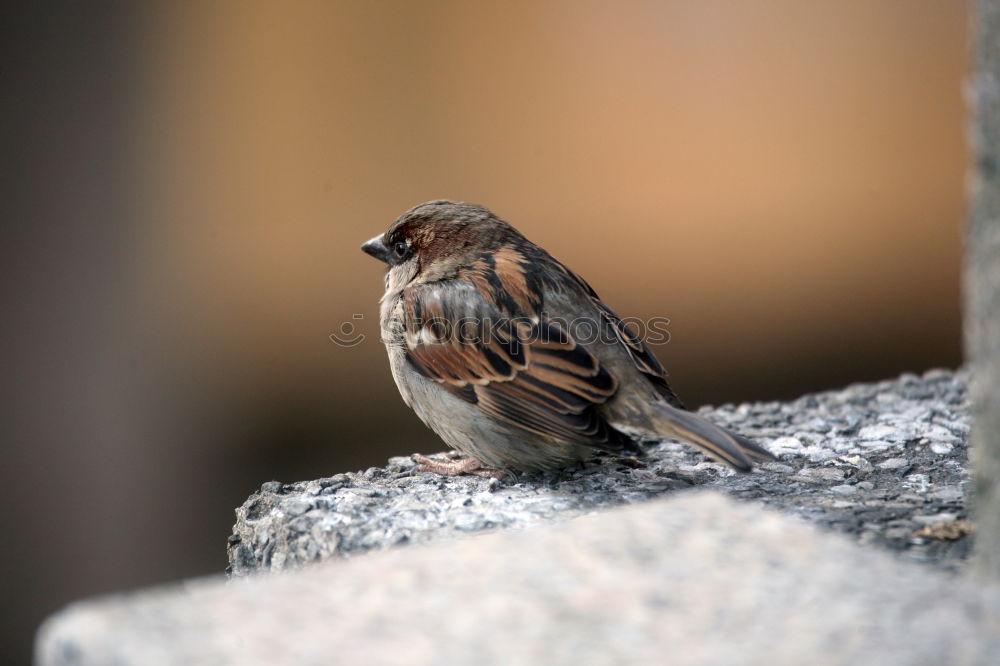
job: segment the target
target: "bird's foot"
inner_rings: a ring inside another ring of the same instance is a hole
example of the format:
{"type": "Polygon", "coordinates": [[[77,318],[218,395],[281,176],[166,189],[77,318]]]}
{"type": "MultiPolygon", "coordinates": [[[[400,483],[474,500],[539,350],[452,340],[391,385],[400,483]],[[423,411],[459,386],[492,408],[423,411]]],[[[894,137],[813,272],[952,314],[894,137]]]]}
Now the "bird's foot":
{"type": "Polygon", "coordinates": [[[446,476],[455,476],[465,474],[470,474],[482,477],[501,479],[506,474],[502,471],[484,467],[484,463],[477,458],[471,457],[450,461],[437,460],[420,454],[412,454],[411,459],[418,464],[418,471],[431,472],[446,476]]]}

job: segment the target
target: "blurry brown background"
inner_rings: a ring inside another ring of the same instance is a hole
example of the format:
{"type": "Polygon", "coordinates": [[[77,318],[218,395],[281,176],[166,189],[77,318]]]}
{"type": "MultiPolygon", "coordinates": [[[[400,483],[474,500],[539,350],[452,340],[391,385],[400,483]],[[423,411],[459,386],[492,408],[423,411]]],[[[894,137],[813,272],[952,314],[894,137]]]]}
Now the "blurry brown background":
{"type": "Polygon", "coordinates": [[[3,128],[4,350],[3,577],[5,651],[23,661],[33,629],[44,614],[81,595],[222,570],[233,508],[263,481],[305,479],[378,464],[388,456],[441,447],[397,398],[376,330],[382,270],[357,247],[416,202],[443,197],[485,203],[587,278],[621,316],[670,316],[672,341],[656,349],[688,404],[771,399],[960,362],[959,269],[965,154],[961,87],[966,66],[967,6],[955,0],[559,2],[256,2],[47,3],[10,12],[0,44],[0,111],[3,128]],[[368,338],[355,348],[339,348],[327,338],[348,320],[368,338]]]}

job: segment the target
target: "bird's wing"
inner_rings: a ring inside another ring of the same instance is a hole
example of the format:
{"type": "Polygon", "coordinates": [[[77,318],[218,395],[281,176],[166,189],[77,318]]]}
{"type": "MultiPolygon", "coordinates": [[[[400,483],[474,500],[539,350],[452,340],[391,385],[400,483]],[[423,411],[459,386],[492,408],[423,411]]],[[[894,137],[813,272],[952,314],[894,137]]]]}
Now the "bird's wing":
{"type": "Polygon", "coordinates": [[[644,341],[639,338],[631,328],[594,294],[591,300],[600,312],[603,318],[611,324],[619,342],[626,351],[637,368],[654,385],[661,396],[670,404],[679,408],[685,408],[683,404],[668,383],[666,371],[644,341]]]}
{"type": "Polygon", "coordinates": [[[403,292],[406,358],[416,370],[489,415],[525,430],[559,440],[613,450],[634,446],[629,438],[608,425],[596,408],[616,393],[617,381],[592,354],[574,340],[562,327],[529,308],[514,317],[507,306],[528,303],[533,291],[516,282],[524,277],[495,267],[479,272],[478,279],[496,282],[488,290],[477,289],[469,273],[463,278],[409,286],[403,292]],[[498,305],[496,299],[509,299],[513,302],[498,305]]]}
{"type": "Polygon", "coordinates": [[[594,290],[585,280],[553,258],[552,264],[562,273],[564,280],[574,283],[584,291],[602,318],[611,325],[619,343],[629,356],[637,368],[653,385],[662,397],[674,407],[685,409],[684,405],[669,385],[666,371],[644,341],[602,301],[594,290]]]}

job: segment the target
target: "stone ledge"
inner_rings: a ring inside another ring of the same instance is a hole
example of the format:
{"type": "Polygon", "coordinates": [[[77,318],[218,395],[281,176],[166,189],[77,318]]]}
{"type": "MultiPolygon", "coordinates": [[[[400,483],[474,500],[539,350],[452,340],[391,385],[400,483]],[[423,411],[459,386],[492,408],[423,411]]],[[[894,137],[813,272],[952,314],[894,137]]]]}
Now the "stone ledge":
{"type": "Polygon", "coordinates": [[[558,519],[567,519],[599,508],[676,494],[696,488],[714,488],[736,498],[757,500],[870,544],[953,571],[961,568],[971,543],[966,511],[968,410],[965,394],[967,373],[938,370],[873,384],[859,384],[785,403],[772,402],[704,409],[700,412],[767,445],[781,460],[746,474],[737,474],[678,443],[652,443],[642,461],[604,458],[581,469],[557,474],[524,475],[502,483],[473,477],[445,478],[417,471],[409,458],[393,458],[386,467],[293,484],[267,483],[237,510],[237,521],[229,541],[230,572],[237,577],[261,570],[276,571],[319,560],[405,544],[422,543],[494,529],[527,527],[558,519]]]}
{"type": "Polygon", "coordinates": [[[817,529],[802,520],[707,490],[613,509],[553,525],[386,551],[347,560],[333,560],[292,572],[240,580],[201,580],[162,589],[75,604],[48,620],[39,632],[38,666],[115,664],[153,666],[182,663],[187,665],[432,664],[722,664],[745,663],[794,664],[977,664],[1000,663],[1000,590],[980,588],[953,576],[904,562],[817,529]]]}

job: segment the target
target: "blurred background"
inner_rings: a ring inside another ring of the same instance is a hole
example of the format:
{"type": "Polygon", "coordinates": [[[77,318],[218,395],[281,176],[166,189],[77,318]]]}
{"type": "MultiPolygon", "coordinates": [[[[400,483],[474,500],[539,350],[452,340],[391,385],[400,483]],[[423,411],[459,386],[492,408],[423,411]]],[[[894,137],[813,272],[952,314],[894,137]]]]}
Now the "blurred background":
{"type": "Polygon", "coordinates": [[[233,509],[264,481],[316,478],[382,463],[387,456],[442,448],[399,400],[376,332],[382,268],[357,248],[405,210],[430,198],[451,198],[485,204],[582,274],[622,316],[669,316],[671,341],[655,349],[688,405],[774,399],[961,362],[959,282],[965,165],[963,84],[967,63],[967,4],[953,0],[759,1],[507,1],[150,2],[28,3],[7,10],[0,39],[4,328],[2,600],[4,663],[27,660],[31,633],[43,617],[76,597],[223,570],[233,509]],[[338,347],[329,338],[346,321],[367,338],[355,347],[338,347]]]}

